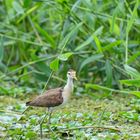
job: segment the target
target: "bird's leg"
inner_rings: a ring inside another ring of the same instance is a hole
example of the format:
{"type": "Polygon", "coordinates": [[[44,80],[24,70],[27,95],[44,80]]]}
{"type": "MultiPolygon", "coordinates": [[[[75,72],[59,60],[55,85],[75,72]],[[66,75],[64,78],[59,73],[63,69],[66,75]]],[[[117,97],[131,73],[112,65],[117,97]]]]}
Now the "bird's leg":
{"type": "Polygon", "coordinates": [[[47,115],[47,110],[45,114],[45,115],[42,119],[40,123],[40,136],[42,139],[42,125],[47,115]]]}
{"type": "Polygon", "coordinates": [[[51,118],[52,112],[52,108],[48,108],[49,115],[48,120],[47,126],[48,124],[48,127],[51,123],[51,118]]]}

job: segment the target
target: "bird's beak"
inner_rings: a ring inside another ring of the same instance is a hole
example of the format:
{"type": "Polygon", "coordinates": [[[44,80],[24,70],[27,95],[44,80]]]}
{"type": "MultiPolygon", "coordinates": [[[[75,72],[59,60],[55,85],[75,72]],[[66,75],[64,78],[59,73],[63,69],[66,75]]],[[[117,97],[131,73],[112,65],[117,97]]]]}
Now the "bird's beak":
{"type": "Polygon", "coordinates": [[[75,78],[73,79],[78,80],[76,76],[73,77],[75,78]]]}

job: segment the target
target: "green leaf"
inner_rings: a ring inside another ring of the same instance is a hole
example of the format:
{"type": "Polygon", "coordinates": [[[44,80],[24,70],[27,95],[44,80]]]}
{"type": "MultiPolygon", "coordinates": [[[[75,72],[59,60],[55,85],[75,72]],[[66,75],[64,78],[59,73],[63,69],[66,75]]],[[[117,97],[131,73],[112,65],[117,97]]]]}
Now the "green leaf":
{"type": "Polygon", "coordinates": [[[76,12],[78,8],[78,5],[79,7],[82,1],[81,0],[77,0],[77,2],[76,0],[71,9],[72,12],[76,12]]]}
{"type": "Polygon", "coordinates": [[[94,35],[97,36],[102,34],[104,26],[101,26],[95,30],[94,35]]]}
{"type": "Polygon", "coordinates": [[[83,22],[80,22],[80,23],[72,27],[71,31],[66,35],[60,43],[58,47],[58,48],[62,48],[62,52],[63,50],[66,46],[66,45],[70,40],[70,39],[79,29],[83,24],[83,22]]]}
{"type": "Polygon", "coordinates": [[[74,50],[77,51],[81,49],[89,44],[93,41],[93,35],[90,36],[90,37],[81,44],[74,50]]]}
{"type": "Polygon", "coordinates": [[[130,93],[140,98],[140,91],[130,91],[130,93]]]}
{"type": "Polygon", "coordinates": [[[37,136],[36,132],[29,130],[28,130],[25,136],[26,136],[27,139],[35,139],[37,136]]]}
{"type": "Polygon", "coordinates": [[[109,19],[110,27],[110,32],[113,33],[118,36],[120,35],[120,30],[119,26],[115,23],[115,18],[117,17],[113,16],[111,21],[111,19],[109,19]]]}
{"type": "Polygon", "coordinates": [[[83,68],[84,67],[88,64],[90,63],[94,63],[93,62],[98,60],[104,57],[103,56],[102,54],[95,54],[97,55],[92,55],[94,56],[89,57],[83,61],[81,65],[79,70],[81,71],[83,68]]]}
{"type": "Polygon", "coordinates": [[[24,12],[23,8],[22,8],[18,2],[14,1],[13,4],[13,6],[15,10],[18,14],[23,14],[24,12]]]}
{"type": "Polygon", "coordinates": [[[70,56],[74,54],[71,52],[67,52],[69,53],[65,53],[58,56],[58,59],[63,61],[67,61],[70,56]]]}
{"type": "Polygon", "coordinates": [[[94,36],[94,40],[98,49],[98,52],[101,53],[102,53],[102,48],[99,40],[97,36],[94,36]]]}
{"type": "Polygon", "coordinates": [[[110,43],[101,49],[104,51],[110,50],[114,47],[121,44],[123,42],[120,40],[116,41],[115,41],[111,43],[110,43]]]}
{"type": "Polygon", "coordinates": [[[28,8],[31,4],[32,0],[24,0],[24,7],[28,8]]]}
{"type": "Polygon", "coordinates": [[[136,0],[136,3],[133,11],[131,17],[130,15],[130,19],[127,23],[127,25],[126,32],[129,33],[129,31],[130,31],[132,26],[134,22],[137,17],[137,11],[139,4],[139,0],[136,0]]]}
{"type": "Polygon", "coordinates": [[[136,59],[136,58],[140,56],[140,52],[137,52],[135,53],[131,56],[129,58],[127,62],[128,64],[129,62],[129,64],[134,62],[136,59]]]}
{"type": "Polygon", "coordinates": [[[131,77],[136,79],[140,79],[140,74],[137,70],[132,67],[128,66],[130,65],[125,64],[124,67],[126,71],[126,73],[130,75],[131,77]]]}
{"type": "Polygon", "coordinates": [[[59,59],[57,59],[53,60],[50,64],[50,67],[53,71],[57,71],[59,67],[59,59]]]}
{"type": "Polygon", "coordinates": [[[109,60],[107,60],[105,66],[106,73],[107,77],[106,82],[107,87],[112,87],[112,67],[109,60]]]}
{"type": "Polygon", "coordinates": [[[1,36],[0,47],[0,61],[4,60],[3,59],[4,51],[4,45],[3,38],[1,36]]]}
{"type": "Polygon", "coordinates": [[[51,71],[51,70],[48,65],[44,62],[37,62],[39,63],[35,63],[34,66],[35,68],[41,72],[42,72],[47,76],[49,76],[51,71]]]}
{"type": "Polygon", "coordinates": [[[120,80],[120,83],[123,84],[128,85],[126,86],[131,86],[140,87],[140,79],[129,79],[127,80],[120,80]]]}
{"type": "Polygon", "coordinates": [[[103,86],[98,85],[94,84],[87,83],[89,84],[85,84],[86,89],[92,88],[93,89],[97,90],[101,90],[113,92],[118,93],[126,93],[124,94],[128,93],[126,94],[132,94],[138,97],[140,97],[140,91],[132,91],[118,90],[114,89],[105,87],[103,86]]]}
{"type": "Polygon", "coordinates": [[[25,17],[31,14],[31,13],[39,8],[41,4],[39,4],[41,3],[37,4],[32,7],[27,11],[25,12],[27,13],[25,13],[18,19],[17,24],[18,24],[25,18],[27,18],[25,17]]]}
{"type": "Polygon", "coordinates": [[[40,74],[42,73],[39,74],[38,72],[35,71],[33,74],[33,75],[35,78],[36,79],[40,81],[46,82],[48,78],[49,77],[44,74],[40,74]]]}
{"type": "Polygon", "coordinates": [[[93,89],[100,90],[111,91],[111,89],[110,88],[106,88],[106,87],[94,84],[89,84],[91,83],[85,85],[86,87],[86,89],[92,88],[93,89]]]}
{"type": "Polygon", "coordinates": [[[5,73],[7,69],[7,66],[3,63],[0,61],[0,70],[5,73]]]}
{"type": "Polygon", "coordinates": [[[102,33],[103,27],[104,26],[102,26],[98,28],[90,37],[81,44],[74,50],[77,51],[84,48],[86,46],[91,43],[94,39],[95,36],[95,40],[97,40],[94,42],[98,43],[95,45],[99,45],[98,48],[100,46],[101,48],[99,40],[96,39],[97,37],[96,36],[102,33]]]}
{"type": "Polygon", "coordinates": [[[38,31],[46,38],[46,43],[48,41],[51,45],[52,48],[56,48],[55,42],[52,36],[47,33],[48,32],[42,29],[44,28],[42,28],[36,23],[34,23],[38,31]]]}

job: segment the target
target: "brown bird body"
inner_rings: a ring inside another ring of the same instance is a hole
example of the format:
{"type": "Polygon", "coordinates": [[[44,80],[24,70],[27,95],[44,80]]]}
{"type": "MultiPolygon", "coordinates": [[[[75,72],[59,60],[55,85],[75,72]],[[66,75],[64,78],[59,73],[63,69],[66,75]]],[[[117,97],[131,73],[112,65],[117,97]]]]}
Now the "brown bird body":
{"type": "Polygon", "coordinates": [[[26,106],[30,106],[43,107],[53,107],[61,105],[63,102],[62,91],[63,93],[63,88],[59,87],[61,88],[51,89],[47,91],[42,95],[39,96],[32,101],[26,102],[26,106]]]}

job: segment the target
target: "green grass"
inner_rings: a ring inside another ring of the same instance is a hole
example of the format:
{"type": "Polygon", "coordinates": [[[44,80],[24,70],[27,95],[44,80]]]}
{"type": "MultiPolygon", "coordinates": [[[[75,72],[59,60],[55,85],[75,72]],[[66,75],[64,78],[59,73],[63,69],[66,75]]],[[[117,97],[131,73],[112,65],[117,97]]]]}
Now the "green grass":
{"type": "MultiPolygon", "coordinates": [[[[54,110],[51,121],[51,126],[50,124],[51,132],[47,124],[47,117],[45,120],[43,126],[43,134],[44,138],[54,139],[57,138],[62,139],[66,138],[75,139],[92,139],[90,138],[99,139],[113,139],[117,140],[121,138],[131,140],[138,140],[140,136],[139,129],[140,131],[139,104],[140,100],[135,98],[132,96],[127,97],[126,95],[124,96],[117,95],[113,97],[108,98],[101,98],[100,100],[95,98],[91,99],[91,98],[83,95],[78,97],[73,96],[70,102],[64,107],[54,110]]],[[[31,108],[23,115],[21,120],[18,123],[17,121],[25,107],[24,104],[25,101],[23,99],[22,101],[11,98],[7,97],[1,97],[0,99],[5,104],[0,104],[1,108],[1,120],[0,122],[2,130],[1,135],[6,139],[11,139],[9,138],[16,139],[40,139],[39,130],[39,123],[41,119],[44,115],[46,109],[40,108],[31,108]]]]}

